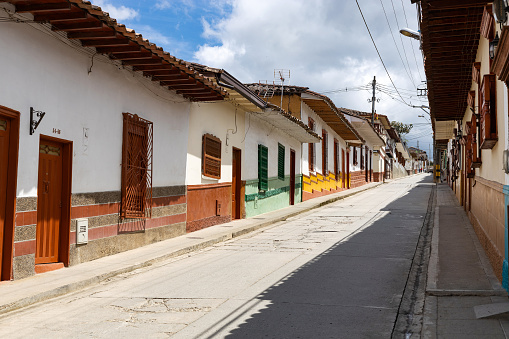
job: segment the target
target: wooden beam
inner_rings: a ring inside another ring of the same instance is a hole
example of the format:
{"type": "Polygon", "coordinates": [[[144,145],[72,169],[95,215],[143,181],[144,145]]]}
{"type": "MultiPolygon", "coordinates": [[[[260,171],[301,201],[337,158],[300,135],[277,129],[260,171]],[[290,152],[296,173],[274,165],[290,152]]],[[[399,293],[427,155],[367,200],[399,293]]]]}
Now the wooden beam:
{"type": "Polygon", "coordinates": [[[32,4],[28,3],[22,4],[16,4],[16,12],[20,13],[24,13],[28,12],[33,13],[33,12],[56,11],[60,10],[65,11],[71,9],[71,4],[67,2],[61,2],[57,3],[42,3],[32,4]]]}
{"type": "Polygon", "coordinates": [[[179,70],[175,68],[175,69],[155,70],[148,70],[143,72],[144,76],[152,76],[156,77],[161,76],[166,76],[178,74],[182,74],[183,73],[179,70]]]}
{"type": "Polygon", "coordinates": [[[78,30],[97,29],[101,29],[105,27],[102,21],[97,20],[97,21],[84,22],[74,23],[64,23],[56,25],[55,24],[52,28],[53,31],[71,31],[78,30]]]}
{"type": "Polygon", "coordinates": [[[81,44],[85,47],[112,46],[122,46],[129,45],[131,41],[126,38],[114,38],[110,39],[103,39],[83,40],[81,44]]]}
{"type": "Polygon", "coordinates": [[[175,69],[175,66],[174,66],[170,64],[166,64],[162,63],[164,64],[152,65],[139,65],[134,67],[136,70],[141,71],[148,71],[146,72],[153,71],[170,70],[175,69]]]}
{"type": "Polygon", "coordinates": [[[157,57],[153,58],[147,59],[136,59],[124,60],[122,61],[124,65],[129,65],[133,66],[138,65],[157,64],[159,64],[162,62],[161,58],[157,57]]]}
{"type": "Polygon", "coordinates": [[[180,79],[187,79],[190,77],[179,72],[179,74],[169,75],[165,76],[163,75],[153,76],[152,81],[170,81],[180,79]]]}
{"type": "Polygon", "coordinates": [[[149,58],[155,55],[151,52],[145,50],[143,51],[134,52],[118,53],[112,53],[112,55],[115,59],[120,60],[125,60],[144,59],[149,58]]]}
{"type": "Polygon", "coordinates": [[[123,52],[137,51],[141,50],[141,46],[137,45],[138,44],[131,43],[130,45],[126,46],[112,46],[96,47],[96,51],[99,53],[106,54],[110,53],[123,52]]]}
{"type": "Polygon", "coordinates": [[[75,11],[73,12],[69,11],[67,12],[45,13],[38,14],[34,14],[34,21],[39,22],[43,22],[56,21],[61,22],[74,20],[79,19],[85,19],[89,16],[86,12],[82,11],[75,11]]]}
{"type": "Polygon", "coordinates": [[[104,31],[100,31],[78,32],[69,32],[67,35],[68,39],[90,39],[111,38],[119,38],[123,36],[119,34],[116,31],[112,30],[106,30],[104,31]]]}

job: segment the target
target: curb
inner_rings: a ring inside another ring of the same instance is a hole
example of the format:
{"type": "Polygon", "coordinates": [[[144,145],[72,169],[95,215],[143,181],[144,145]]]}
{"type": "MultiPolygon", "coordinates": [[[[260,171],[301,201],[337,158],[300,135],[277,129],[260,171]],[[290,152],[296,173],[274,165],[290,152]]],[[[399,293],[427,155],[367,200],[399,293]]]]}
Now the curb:
{"type": "MultiPolygon", "coordinates": [[[[159,262],[182,255],[200,250],[225,241],[245,235],[274,224],[278,222],[285,221],[289,218],[299,215],[360,193],[383,185],[385,183],[379,182],[366,187],[358,187],[355,191],[344,194],[344,193],[340,196],[331,196],[323,201],[318,201],[305,207],[299,208],[282,216],[270,218],[248,226],[240,227],[236,230],[221,232],[216,236],[211,239],[203,241],[174,250],[162,255],[131,265],[94,276],[78,281],[62,285],[40,293],[11,302],[6,304],[0,305],[0,315],[15,311],[31,305],[68,294],[100,283],[106,280],[119,275],[131,272],[144,267],[147,267],[159,262]]],[[[117,253],[117,255],[125,254],[126,252],[117,253]]],[[[157,242],[148,246],[154,245],[161,242],[157,242]]],[[[225,224],[218,224],[213,226],[219,226],[225,224]]],[[[300,206],[294,204],[294,208],[300,206]]],[[[300,204],[307,203],[302,201],[300,204]]],[[[2,286],[0,283],[0,292],[2,286]]],[[[167,240],[178,238],[176,237],[167,240]]],[[[80,267],[78,265],[73,267],[80,267]]]]}

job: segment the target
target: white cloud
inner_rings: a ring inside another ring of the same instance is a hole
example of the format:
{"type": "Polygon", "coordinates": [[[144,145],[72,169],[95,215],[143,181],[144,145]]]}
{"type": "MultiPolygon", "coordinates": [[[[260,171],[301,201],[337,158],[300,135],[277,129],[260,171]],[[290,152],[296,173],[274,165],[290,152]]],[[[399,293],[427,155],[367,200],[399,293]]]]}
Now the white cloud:
{"type": "Polygon", "coordinates": [[[166,45],[166,46],[170,45],[170,43],[171,39],[160,32],[156,30],[150,26],[146,25],[138,25],[134,24],[131,28],[135,29],[136,32],[142,34],[143,38],[148,39],[150,42],[155,43],[159,45],[166,45]]]}
{"type": "MultiPolygon", "coordinates": [[[[355,87],[368,84],[376,74],[378,82],[387,86],[392,86],[367,32],[355,2],[351,1],[318,0],[314,1],[302,0],[240,0],[228,1],[218,0],[218,3],[231,5],[231,11],[216,22],[202,19],[203,36],[208,42],[198,47],[194,55],[197,62],[225,69],[243,82],[256,82],[260,80],[273,80],[273,69],[291,69],[291,84],[309,87],[316,92],[355,87]]],[[[410,80],[398,54],[379,1],[375,0],[365,0],[360,4],[367,22],[392,79],[398,88],[414,90],[424,75],[422,68],[422,58],[417,44],[411,45],[411,39],[405,38],[401,40],[391,6],[385,6],[392,27],[393,33],[406,65],[407,59],[414,81],[410,80]],[[401,46],[401,41],[405,44],[406,57],[401,46]],[[416,66],[414,52],[420,68],[420,73],[416,66]]],[[[412,110],[384,93],[377,93],[381,101],[376,104],[378,113],[389,115],[391,119],[408,122],[423,122],[417,117],[422,111],[412,110]]],[[[345,107],[371,112],[371,104],[366,101],[372,95],[365,90],[326,94],[340,107],[345,107]]],[[[395,2],[395,8],[399,23],[406,25],[404,13],[408,19],[408,26],[417,28],[415,8],[405,2],[405,14],[400,4],[395,2]]],[[[418,102],[416,97],[404,96],[405,100],[417,105],[426,104],[418,102]]],[[[392,89],[391,96],[398,98],[398,94],[392,89]]]]}
{"type": "Polygon", "coordinates": [[[111,17],[115,19],[119,22],[136,18],[140,14],[136,10],[122,5],[120,6],[116,6],[110,3],[106,0],[95,0],[94,3],[102,8],[102,10],[109,13],[111,17]]]}
{"type": "Polygon", "coordinates": [[[157,0],[155,7],[161,10],[171,8],[171,4],[172,5],[170,0],[157,0]]]}

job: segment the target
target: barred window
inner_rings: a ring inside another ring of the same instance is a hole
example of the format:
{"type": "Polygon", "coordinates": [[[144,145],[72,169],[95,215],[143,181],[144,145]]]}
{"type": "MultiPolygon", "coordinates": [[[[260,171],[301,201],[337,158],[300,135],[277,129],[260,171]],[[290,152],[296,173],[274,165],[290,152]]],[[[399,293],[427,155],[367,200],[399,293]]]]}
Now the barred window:
{"type": "MultiPolygon", "coordinates": [[[[308,161],[309,163],[309,170],[310,172],[314,172],[315,170],[315,162],[316,158],[315,149],[315,144],[313,143],[309,143],[309,153],[308,161]]],[[[313,119],[311,118],[309,118],[309,127],[313,132],[315,129],[315,123],[313,119]]]]}
{"type": "Polygon", "coordinates": [[[322,174],[325,176],[329,175],[328,174],[328,134],[327,132],[324,128],[322,131],[322,174]]]}
{"type": "Polygon", "coordinates": [[[221,175],[221,140],[218,138],[210,134],[204,134],[202,140],[202,174],[205,176],[211,177],[216,179],[220,179],[221,175]]]}
{"type": "Polygon", "coordinates": [[[152,167],[153,145],[153,123],[130,113],[123,113],[123,132],[122,155],[121,192],[121,205],[120,216],[122,219],[127,218],[151,218],[152,194],[152,167]]]}

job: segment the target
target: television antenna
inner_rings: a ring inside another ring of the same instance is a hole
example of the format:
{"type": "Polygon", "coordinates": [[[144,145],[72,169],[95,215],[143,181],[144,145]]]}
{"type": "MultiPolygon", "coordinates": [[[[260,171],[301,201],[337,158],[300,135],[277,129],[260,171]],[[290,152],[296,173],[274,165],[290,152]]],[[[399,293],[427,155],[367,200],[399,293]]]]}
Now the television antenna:
{"type": "Polygon", "coordinates": [[[288,69],[274,69],[274,83],[281,86],[281,104],[280,108],[283,109],[283,101],[284,89],[285,81],[289,82],[288,83],[287,85],[291,84],[290,83],[290,70],[288,69]]]}

